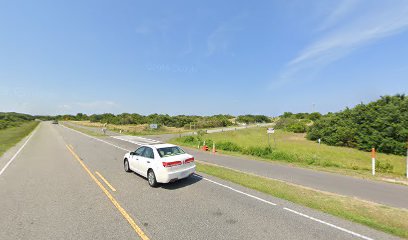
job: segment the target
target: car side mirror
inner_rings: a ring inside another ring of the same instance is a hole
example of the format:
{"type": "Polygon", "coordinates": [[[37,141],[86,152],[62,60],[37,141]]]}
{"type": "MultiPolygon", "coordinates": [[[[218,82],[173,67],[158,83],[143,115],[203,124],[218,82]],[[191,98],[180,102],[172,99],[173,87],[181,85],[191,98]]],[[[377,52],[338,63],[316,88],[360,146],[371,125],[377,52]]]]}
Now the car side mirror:
{"type": "Polygon", "coordinates": [[[136,155],[135,152],[130,152],[130,155],[136,155]]]}

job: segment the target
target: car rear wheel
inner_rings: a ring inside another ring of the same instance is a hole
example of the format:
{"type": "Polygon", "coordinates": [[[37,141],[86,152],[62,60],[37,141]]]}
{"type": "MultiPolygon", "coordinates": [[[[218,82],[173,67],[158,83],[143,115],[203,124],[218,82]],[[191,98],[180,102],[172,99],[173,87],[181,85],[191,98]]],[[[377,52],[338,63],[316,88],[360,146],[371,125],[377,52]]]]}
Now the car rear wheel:
{"type": "Polygon", "coordinates": [[[127,159],[125,159],[124,162],[124,170],[127,172],[131,172],[131,170],[129,166],[129,163],[127,159]]]}
{"type": "Polygon", "coordinates": [[[154,170],[150,170],[148,173],[148,182],[151,187],[157,187],[158,185],[155,175],[153,171],[154,170]]]}

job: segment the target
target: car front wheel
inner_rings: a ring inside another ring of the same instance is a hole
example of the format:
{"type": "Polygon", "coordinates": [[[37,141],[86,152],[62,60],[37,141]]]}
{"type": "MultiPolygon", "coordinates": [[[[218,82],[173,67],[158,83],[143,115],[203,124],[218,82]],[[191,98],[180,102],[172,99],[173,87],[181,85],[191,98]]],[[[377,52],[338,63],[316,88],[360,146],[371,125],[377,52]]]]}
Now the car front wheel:
{"type": "Polygon", "coordinates": [[[154,170],[150,170],[148,173],[148,182],[151,187],[157,187],[158,185],[155,175],[153,171],[154,170]]]}

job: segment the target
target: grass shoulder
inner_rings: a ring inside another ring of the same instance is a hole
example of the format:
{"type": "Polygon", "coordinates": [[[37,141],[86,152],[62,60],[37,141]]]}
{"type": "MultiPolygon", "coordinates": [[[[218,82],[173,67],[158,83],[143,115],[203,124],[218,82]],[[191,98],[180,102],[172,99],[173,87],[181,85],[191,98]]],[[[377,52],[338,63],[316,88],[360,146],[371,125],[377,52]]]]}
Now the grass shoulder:
{"type": "Polygon", "coordinates": [[[220,153],[237,156],[249,156],[253,159],[276,162],[314,169],[373,179],[391,178],[396,179],[403,179],[405,174],[405,158],[401,156],[377,153],[377,174],[373,177],[371,174],[371,157],[369,153],[355,149],[343,147],[328,146],[304,139],[304,134],[291,133],[279,130],[276,131],[275,135],[270,137],[270,144],[268,144],[268,139],[265,128],[255,128],[236,131],[210,134],[206,134],[202,136],[190,136],[173,139],[171,141],[176,144],[196,148],[205,141],[207,145],[211,147],[214,142],[217,149],[220,153]]]}
{"type": "Polygon", "coordinates": [[[78,126],[76,126],[72,124],[69,124],[59,123],[64,126],[72,129],[83,133],[91,136],[98,137],[105,137],[108,135],[102,134],[104,133],[94,131],[78,126]]]}
{"type": "Polygon", "coordinates": [[[239,185],[259,191],[297,204],[318,210],[341,218],[365,225],[384,232],[408,239],[408,211],[403,209],[394,208],[345,196],[337,195],[316,190],[280,181],[254,175],[211,164],[205,164],[201,162],[197,164],[197,171],[229,181],[239,185]]]}
{"type": "Polygon", "coordinates": [[[39,123],[40,122],[34,121],[29,121],[31,122],[26,122],[21,124],[21,125],[0,130],[0,156],[2,156],[8,149],[12,147],[28,135],[36,128],[39,123]]]}

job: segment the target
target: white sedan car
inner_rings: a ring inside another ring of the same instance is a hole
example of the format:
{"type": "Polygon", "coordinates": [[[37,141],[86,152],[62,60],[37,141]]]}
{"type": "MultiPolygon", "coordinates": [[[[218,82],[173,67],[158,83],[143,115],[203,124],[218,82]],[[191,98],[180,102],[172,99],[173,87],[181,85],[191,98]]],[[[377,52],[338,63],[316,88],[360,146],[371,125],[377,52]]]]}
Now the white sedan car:
{"type": "Polygon", "coordinates": [[[154,144],[150,145],[144,145],[132,152],[125,154],[124,159],[124,168],[126,172],[134,172],[144,177],[146,177],[150,186],[155,187],[160,183],[167,183],[176,181],[191,176],[195,171],[194,157],[184,152],[184,150],[177,146],[170,144],[154,144]]]}

